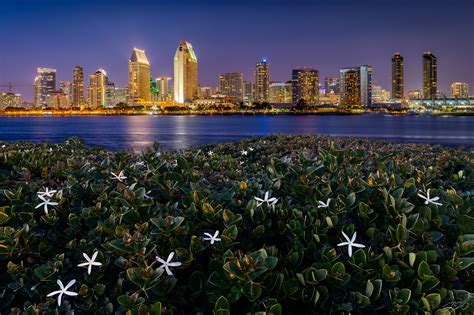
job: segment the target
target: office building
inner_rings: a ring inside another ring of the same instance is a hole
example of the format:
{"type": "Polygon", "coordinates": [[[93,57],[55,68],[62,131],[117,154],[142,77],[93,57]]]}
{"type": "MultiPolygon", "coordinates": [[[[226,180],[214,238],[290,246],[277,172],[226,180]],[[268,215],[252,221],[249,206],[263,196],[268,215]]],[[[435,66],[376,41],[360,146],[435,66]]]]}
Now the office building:
{"type": "Polygon", "coordinates": [[[340,71],[340,76],[341,106],[344,107],[354,109],[360,109],[366,107],[370,107],[372,104],[372,67],[365,64],[364,66],[343,68],[340,71]],[[352,94],[357,92],[360,94],[356,95],[352,94]],[[357,83],[353,81],[357,79],[357,83]]]}
{"type": "Polygon", "coordinates": [[[393,100],[398,100],[403,99],[404,95],[404,67],[403,58],[400,53],[395,53],[392,58],[392,92],[391,96],[393,100]]]}
{"type": "Polygon", "coordinates": [[[151,101],[150,80],[151,80],[150,69],[150,64],[148,60],[144,50],[134,48],[128,64],[129,76],[128,86],[129,90],[129,100],[136,103],[149,102],[151,101]]]}
{"type": "Polygon", "coordinates": [[[411,100],[419,100],[423,98],[421,90],[417,90],[419,89],[415,90],[412,90],[408,91],[408,99],[411,100]]]}
{"type": "Polygon", "coordinates": [[[155,80],[157,89],[159,90],[159,100],[162,101],[169,101],[170,99],[171,92],[170,88],[170,84],[171,78],[169,77],[160,77],[155,80]]]}
{"type": "Polygon", "coordinates": [[[438,86],[437,79],[437,58],[430,52],[425,52],[422,59],[423,61],[423,97],[426,99],[430,99],[435,98],[438,86]]]}
{"type": "Polygon", "coordinates": [[[469,96],[469,87],[467,83],[463,82],[456,82],[451,84],[451,97],[454,98],[468,98],[469,96]]]}
{"type": "Polygon", "coordinates": [[[242,73],[232,72],[234,73],[224,73],[219,76],[219,93],[223,95],[234,99],[237,101],[242,101],[244,96],[244,88],[243,77],[242,73]]]}
{"type": "Polygon", "coordinates": [[[69,106],[71,105],[73,100],[72,93],[72,83],[68,81],[60,81],[59,86],[59,91],[65,94],[67,101],[67,105],[69,106]]]}
{"type": "Polygon", "coordinates": [[[310,105],[314,106],[319,104],[319,74],[318,70],[311,68],[303,68],[299,69],[294,69],[292,72],[292,102],[295,106],[299,100],[304,100],[306,105],[310,105]]]}
{"type": "Polygon", "coordinates": [[[191,102],[199,97],[198,82],[198,61],[196,55],[192,46],[189,42],[182,40],[177,49],[174,58],[174,101],[180,103],[191,102]]]}
{"type": "Polygon", "coordinates": [[[340,78],[338,77],[326,77],[325,80],[324,84],[325,94],[328,98],[331,95],[340,95],[340,78]]]}
{"type": "Polygon", "coordinates": [[[89,75],[88,98],[88,103],[90,107],[95,108],[104,108],[106,105],[106,93],[108,80],[106,71],[103,69],[98,69],[97,71],[89,75]]]}
{"type": "Polygon", "coordinates": [[[255,77],[254,96],[254,101],[262,103],[263,102],[269,102],[270,73],[269,62],[265,57],[256,64],[254,76],[255,77]]]}
{"type": "Polygon", "coordinates": [[[84,75],[83,68],[79,66],[75,66],[73,70],[72,94],[72,104],[74,107],[78,107],[83,104],[85,100],[84,95],[84,75]]]}
{"type": "Polygon", "coordinates": [[[127,105],[128,99],[128,88],[118,88],[116,86],[113,95],[113,99],[111,103],[114,105],[112,106],[116,106],[119,104],[122,106],[127,105]]]}
{"type": "Polygon", "coordinates": [[[47,99],[50,94],[56,90],[56,69],[38,67],[37,70],[37,75],[35,79],[34,86],[34,92],[35,106],[47,106],[47,99]]]}
{"type": "Polygon", "coordinates": [[[21,95],[15,93],[8,92],[4,93],[0,93],[0,109],[21,107],[21,95]]]}
{"type": "Polygon", "coordinates": [[[270,103],[275,104],[291,104],[292,100],[292,81],[287,81],[289,82],[274,82],[270,83],[270,103]]]}

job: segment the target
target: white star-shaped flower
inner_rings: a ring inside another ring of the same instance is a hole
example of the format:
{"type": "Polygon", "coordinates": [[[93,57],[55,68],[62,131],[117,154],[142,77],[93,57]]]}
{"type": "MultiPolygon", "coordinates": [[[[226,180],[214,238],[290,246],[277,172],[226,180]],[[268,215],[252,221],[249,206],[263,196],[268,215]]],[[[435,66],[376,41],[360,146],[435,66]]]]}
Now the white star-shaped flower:
{"type": "Polygon", "coordinates": [[[257,207],[258,207],[264,203],[266,203],[268,207],[269,206],[275,205],[278,201],[278,199],[274,197],[270,198],[269,197],[269,193],[268,190],[265,194],[264,199],[258,198],[259,197],[254,197],[255,200],[257,200],[257,207]]]}
{"type": "Polygon", "coordinates": [[[151,191],[147,191],[144,195],[144,199],[147,200],[152,199],[152,197],[148,195],[152,192],[151,191]]]}
{"type": "Polygon", "coordinates": [[[244,161],[240,161],[239,164],[242,165],[244,164],[244,161]]]}
{"type": "Polygon", "coordinates": [[[438,205],[442,205],[442,203],[437,202],[435,202],[441,198],[437,197],[430,198],[430,189],[428,189],[426,195],[427,196],[425,196],[420,193],[418,193],[418,196],[425,200],[425,205],[432,204],[438,205]]]}
{"type": "Polygon", "coordinates": [[[58,278],[57,283],[61,290],[51,292],[46,296],[49,297],[59,294],[58,299],[58,307],[59,305],[60,307],[63,294],[70,296],[76,296],[79,294],[78,293],[70,291],[67,291],[67,289],[74,285],[74,283],[77,281],[74,279],[72,280],[64,287],[63,283],[58,278]]]}
{"type": "Polygon", "coordinates": [[[111,172],[112,178],[113,179],[115,179],[119,181],[120,182],[121,182],[127,178],[126,175],[125,177],[123,171],[120,171],[120,173],[118,175],[113,172],[111,172]]]}
{"type": "Polygon", "coordinates": [[[356,237],[357,233],[355,231],[351,239],[343,232],[342,233],[347,242],[343,242],[338,244],[337,246],[348,246],[348,253],[350,258],[352,255],[352,247],[363,248],[365,248],[365,245],[356,243],[355,242],[356,237]]]}
{"type": "Polygon", "coordinates": [[[54,196],[53,195],[58,191],[56,190],[50,190],[48,189],[50,188],[46,187],[45,191],[38,191],[37,193],[38,197],[46,197],[50,198],[54,196]]]}
{"type": "Polygon", "coordinates": [[[244,150],[242,150],[241,153],[244,157],[245,156],[248,154],[248,151],[244,150]]]}
{"type": "Polygon", "coordinates": [[[254,151],[254,148],[253,147],[249,147],[249,151],[254,151]]]}
{"type": "Polygon", "coordinates": [[[92,256],[92,258],[91,258],[85,253],[83,253],[84,258],[88,261],[87,262],[78,264],[77,266],[82,267],[86,267],[87,265],[89,275],[91,274],[92,266],[100,266],[103,264],[95,261],[96,257],[97,259],[98,251],[95,251],[92,256]]]}
{"type": "Polygon", "coordinates": [[[38,198],[42,200],[43,202],[39,204],[35,207],[36,209],[42,207],[44,207],[44,211],[47,216],[48,213],[48,205],[55,206],[59,204],[56,202],[51,201],[48,199],[42,196],[38,196],[38,198]]]}
{"type": "Polygon", "coordinates": [[[211,156],[215,153],[211,150],[208,151],[208,156],[211,156]]]}
{"type": "Polygon", "coordinates": [[[215,231],[214,235],[212,235],[209,233],[205,232],[204,235],[208,237],[204,237],[204,240],[206,240],[210,241],[211,246],[215,242],[221,241],[221,239],[217,237],[219,233],[218,229],[217,231],[215,231]]]}
{"type": "Polygon", "coordinates": [[[165,261],[158,256],[156,256],[156,260],[162,264],[162,265],[158,268],[163,269],[167,272],[167,274],[171,276],[173,274],[169,268],[170,267],[176,267],[181,266],[181,262],[171,262],[171,261],[175,254],[174,252],[171,252],[168,257],[166,261],[165,261]]]}
{"type": "Polygon", "coordinates": [[[329,204],[331,200],[331,198],[328,198],[325,204],[323,201],[318,201],[318,208],[328,208],[329,206],[329,204]]]}

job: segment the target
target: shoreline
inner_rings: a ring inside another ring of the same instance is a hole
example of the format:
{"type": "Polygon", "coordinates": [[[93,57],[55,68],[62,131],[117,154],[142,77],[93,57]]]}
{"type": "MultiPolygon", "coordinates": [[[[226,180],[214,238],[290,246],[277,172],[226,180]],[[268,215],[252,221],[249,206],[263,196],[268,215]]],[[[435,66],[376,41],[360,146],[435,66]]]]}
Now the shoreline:
{"type": "Polygon", "coordinates": [[[308,115],[319,116],[344,116],[374,114],[396,116],[429,115],[430,116],[474,116],[474,112],[420,112],[378,111],[362,111],[358,112],[340,111],[252,111],[166,111],[129,111],[125,112],[109,111],[23,111],[15,112],[0,112],[0,117],[52,117],[50,116],[61,117],[102,116],[258,116],[264,116],[273,115],[304,116],[308,115]]]}

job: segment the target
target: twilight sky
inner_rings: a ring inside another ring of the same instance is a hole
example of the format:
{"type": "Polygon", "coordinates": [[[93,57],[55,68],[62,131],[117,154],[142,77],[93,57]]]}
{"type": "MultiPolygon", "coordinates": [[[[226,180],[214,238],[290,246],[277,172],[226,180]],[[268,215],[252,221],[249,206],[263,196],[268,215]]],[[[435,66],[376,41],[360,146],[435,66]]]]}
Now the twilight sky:
{"type": "MultiPolygon", "coordinates": [[[[38,66],[57,68],[59,80],[72,80],[72,70],[75,65],[83,66],[87,75],[102,66],[116,86],[126,86],[128,61],[134,46],[145,50],[152,67],[152,76],[173,76],[173,57],[180,38],[192,42],[199,61],[199,79],[201,86],[217,86],[218,74],[225,72],[242,71],[246,80],[253,80],[252,73],[255,64],[260,57],[268,57],[271,63],[271,81],[289,81],[292,68],[305,66],[319,68],[321,83],[325,76],[338,75],[340,67],[368,64],[373,65],[373,79],[386,89],[390,89],[391,55],[398,50],[405,59],[405,91],[421,87],[421,56],[424,51],[432,51],[438,58],[438,78],[441,90],[449,95],[449,84],[457,80],[470,83],[470,95],[474,94],[474,2],[470,0],[319,0],[185,0],[173,1],[151,0],[0,0],[0,85],[6,84],[10,81],[16,84],[15,91],[23,94],[23,99],[31,101],[33,97],[33,80],[38,66]]],[[[8,89],[0,86],[0,92],[8,89]]]]}

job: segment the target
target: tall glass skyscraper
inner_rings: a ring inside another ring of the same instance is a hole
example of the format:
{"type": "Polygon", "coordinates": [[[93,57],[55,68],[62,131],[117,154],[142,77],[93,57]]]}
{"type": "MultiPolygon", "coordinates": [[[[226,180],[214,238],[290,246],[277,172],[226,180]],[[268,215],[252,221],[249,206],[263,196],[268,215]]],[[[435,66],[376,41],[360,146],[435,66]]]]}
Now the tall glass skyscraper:
{"type": "Polygon", "coordinates": [[[372,67],[368,65],[357,67],[341,68],[340,73],[341,106],[345,107],[349,107],[353,108],[358,107],[368,107],[372,105],[372,67]],[[358,90],[358,96],[352,95],[358,90]],[[349,71],[351,72],[347,75],[345,74],[349,71]],[[353,80],[357,80],[357,82],[353,82],[353,80]]]}
{"type": "Polygon", "coordinates": [[[145,51],[135,48],[134,49],[131,56],[129,60],[129,81],[128,85],[129,89],[129,100],[133,102],[151,102],[150,79],[151,78],[150,71],[150,64],[146,56],[145,51]]]}
{"type": "Polygon", "coordinates": [[[189,42],[182,40],[178,47],[174,57],[174,101],[180,103],[190,102],[199,97],[198,84],[198,61],[192,46],[189,42]]]}
{"type": "Polygon", "coordinates": [[[257,102],[269,102],[270,100],[269,96],[270,78],[269,62],[266,58],[262,58],[256,65],[255,70],[255,79],[254,100],[257,102]]]}
{"type": "Polygon", "coordinates": [[[48,98],[52,93],[56,91],[56,69],[38,67],[37,70],[37,75],[35,79],[34,86],[34,92],[35,106],[46,106],[48,98]]]}
{"type": "Polygon", "coordinates": [[[435,98],[437,90],[438,85],[437,80],[437,58],[430,52],[425,52],[422,59],[423,61],[423,97],[426,99],[430,99],[435,98]]]}
{"type": "Polygon", "coordinates": [[[234,73],[224,73],[219,76],[219,92],[223,95],[233,98],[238,101],[242,101],[244,96],[244,88],[243,77],[242,73],[232,72],[234,73]]]}
{"type": "Polygon", "coordinates": [[[107,86],[108,80],[106,71],[103,69],[98,69],[97,71],[89,75],[88,97],[88,101],[89,105],[93,108],[104,108],[106,105],[106,98],[107,86]]]}
{"type": "Polygon", "coordinates": [[[75,66],[73,72],[72,93],[72,104],[74,107],[78,107],[82,104],[84,103],[84,75],[83,68],[79,66],[75,66]]]}
{"type": "Polygon", "coordinates": [[[400,53],[395,53],[392,58],[392,88],[391,95],[392,99],[397,100],[401,100],[404,96],[404,63],[403,58],[400,53]]]}

